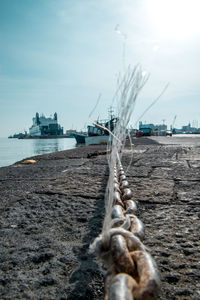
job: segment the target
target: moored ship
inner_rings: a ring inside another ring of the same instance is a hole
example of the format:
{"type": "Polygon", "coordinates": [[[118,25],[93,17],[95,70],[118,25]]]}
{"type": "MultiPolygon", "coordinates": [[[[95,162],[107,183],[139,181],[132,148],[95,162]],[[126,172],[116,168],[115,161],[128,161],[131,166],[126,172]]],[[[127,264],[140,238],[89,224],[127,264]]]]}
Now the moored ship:
{"type": "Polygon", "coordinates": [[[94,126],[89,125],[87,128],[88,128],[88,132],[86,133],[78,133],[74,134],[74,136],[77,142],[77,144],[84,144],[87,146],[93,144],[106,144],[108,141],[110,137],[109,130],[111,133],[114,129],[118,120],[118,118],[116,118],[111,115],[111,117],[109,120],[100,122],[97,121],[94,125],[94,126]]]}
{"type": "Polygon", "coordinates": [[[58,123],[57,117],[57,113],[55,112],[53,118],[49,117],[47,118],[42,114],[43,115],[39,116],[39,113],[36,113],[35,117],[33,117],[33,124],[29,129],[29,136],[32,137],[36,137],[55,136],[59,136],[63,135],[63,127],[61,127],[58,123]]]}

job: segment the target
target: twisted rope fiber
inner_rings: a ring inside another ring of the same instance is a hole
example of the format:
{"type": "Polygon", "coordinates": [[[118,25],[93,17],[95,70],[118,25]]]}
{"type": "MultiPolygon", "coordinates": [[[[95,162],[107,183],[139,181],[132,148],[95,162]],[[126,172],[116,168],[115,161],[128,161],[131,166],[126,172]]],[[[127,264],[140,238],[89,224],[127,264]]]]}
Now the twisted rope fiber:
{"type": "Polygon", "coordinates": [[[105,277],[105,300],[152,300],[156,298],[159,287],[159,278],[156,266],[148,250],[142,242],[144,235],[144,228],[142,223],[135,214],[137,207],[135,201],[131,200],[132,194],[121,163],[121,159],[126,138],[126,129],[132,113],[135,102],[139,92],[147,80],[142,77],[142,71],[140,66],[136,66],[133,70],[128,69],[118,87],[115,97],[117,97],[120,92],[119,119],[113,135],[114,136],[108,158],[110,172],[105,197],[105,205],[106,212],[102,232],[95,240],[90,247],[90,252],[95,253],[107,269],[107,273],[105,277]]]}
{"type": "MultiPolygon", "coordinates": [[[[104,232],[98,237],[95,240],[89,249],[99,257],[108,268],[105,283],[107,282],[105,299],[120,299],[118,300],[127,299],[127,300],[138,299],[145,300],[156,299],[158,287],[159,287],[159,278],[156,266],[147,249],[141,241],[143,238],[143,227],[141,221],[133,214],[124,213],[124,218],[120,218],[120,212],[114,211],[116,207],[124,208],[113,200],[113,210],[116,215],[112,214],[113,219],[117,221],[117,228],[112,228],[116,223],[112,222],[111,227],[108,231],[104,232]],[[131,231],[132,217],[136,222],[131,231]],[[124,298],[128,293],[128,297],[124,298]]],[[[127,212],[131,210],[127,203],[135,204],[133,200],[127,199],[124,203],[127,212]]],[[[126,188],[121,191],[122,197],[125,189],[128,189],[126,184],[126,188]]],[[[125,182],[125,176],[123,173],[123,179],[122,183],[125,182]]],[[[128,198],[131,198],[130,194],[128,198]]]]}

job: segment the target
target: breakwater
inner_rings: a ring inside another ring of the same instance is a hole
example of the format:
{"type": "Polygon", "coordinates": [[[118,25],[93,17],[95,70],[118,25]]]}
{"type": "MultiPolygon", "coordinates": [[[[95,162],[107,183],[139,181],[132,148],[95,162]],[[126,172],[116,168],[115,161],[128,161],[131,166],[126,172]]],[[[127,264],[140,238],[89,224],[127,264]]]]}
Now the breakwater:
{"type": "MultiPolygon", "coordinates": [[[[91,146],[34,157],[37,163],[29,165],[18,164],[0,169],[1,211],[1,261],[0,299],[29,299],[103,299],[103,281],[104,275],[93,258],[88,252],[90,244],[101,231],[104,214],[104,196],[109,174],[106,154],[104,146],[91,146]]],[[[199,189],[200,173],[199,148],[192,144],[185,146],[181,144],[169,145],[165,137],[166,145],[160,145],[154,140],[141,138],[134,141],[135,145],[132,150],[127,144],[122,159],[122,163],[125,170],[129,163],[133,152],[132,162],[126,174],[130,187],[133,192],[133,200],[138,203],[138,216],[145,225],[145,244],[150,250],[152,255],[156,261],[161,275],[161,293],[160,299],[198,299],[199,269],[198,265],[199,231],[200,204],[199,189]]]]}

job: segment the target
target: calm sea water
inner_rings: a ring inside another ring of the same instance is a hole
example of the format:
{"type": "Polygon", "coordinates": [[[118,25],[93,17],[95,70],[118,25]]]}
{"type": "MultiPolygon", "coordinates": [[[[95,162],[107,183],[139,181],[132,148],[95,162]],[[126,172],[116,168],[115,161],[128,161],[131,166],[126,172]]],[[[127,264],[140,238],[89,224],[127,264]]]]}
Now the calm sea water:
{"type": "Polygon", "coordinates": [[[7,166],[12,164],[18,161],[32,156],[61,151],[63,150],[72,149],[76,147],[76,140],[73,138],[50,139],[18,139],[0,138],[0,167],[7,166]]]}

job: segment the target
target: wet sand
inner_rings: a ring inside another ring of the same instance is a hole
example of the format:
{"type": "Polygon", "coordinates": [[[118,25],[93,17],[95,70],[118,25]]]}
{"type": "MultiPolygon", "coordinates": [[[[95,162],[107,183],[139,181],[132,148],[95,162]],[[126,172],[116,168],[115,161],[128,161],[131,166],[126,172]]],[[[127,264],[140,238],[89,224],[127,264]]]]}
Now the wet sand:
{"type": "MultiPolygon", "coordinates": [[[[1,239],[0,250],[0,299],[39,299],[44,300],[63,299],[103,299],[104,273],[99,267],[94,257],[88,254],[88,246],[100,232],[104,216],[104,195],[109,173],[104,146],[89,146],[35,157],[37,163],[23,166],[20,162],[8,167],[0,168],[0,235],[1,239]]],[[[134,140],[135,145],[132,150],[127,144],[122,162],[125,170],[129,163],[133,152],[133,157],[131,165],[127,173],[129,184],[134,194],[133,198],[138,204],[138,215],[145,225],[145,238],[144,243],[150,250],[152,255],[156,261],[161,275],[162,287],[159,299],[200,299],[200,264],[200,244],[199,240],[200,214],[200,146],[194,143],[185,145],[167,143],[166,136],[164,145],[159,144],[159,140],[143,138],[134,140]]]]}

